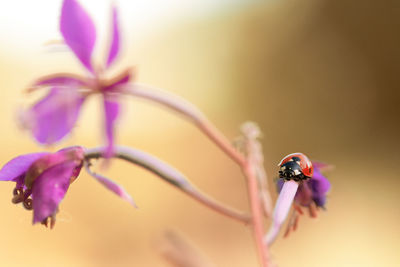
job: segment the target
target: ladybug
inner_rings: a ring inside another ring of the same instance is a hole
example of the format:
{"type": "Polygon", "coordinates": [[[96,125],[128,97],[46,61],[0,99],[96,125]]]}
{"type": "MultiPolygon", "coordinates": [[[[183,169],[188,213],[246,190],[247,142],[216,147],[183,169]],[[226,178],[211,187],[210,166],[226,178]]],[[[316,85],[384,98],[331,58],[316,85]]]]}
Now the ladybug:
{"type": "Polygon", "coordinates": [[[279,177],[287,180],[291,180],[298,181],[305,180],[312,177],[313,173],[313,169],[312,162],[308,158],[308,157],[301,153],[294,153],[288,155],[284,157],[278,165],[280,168],[279,173],[279,177]]]}

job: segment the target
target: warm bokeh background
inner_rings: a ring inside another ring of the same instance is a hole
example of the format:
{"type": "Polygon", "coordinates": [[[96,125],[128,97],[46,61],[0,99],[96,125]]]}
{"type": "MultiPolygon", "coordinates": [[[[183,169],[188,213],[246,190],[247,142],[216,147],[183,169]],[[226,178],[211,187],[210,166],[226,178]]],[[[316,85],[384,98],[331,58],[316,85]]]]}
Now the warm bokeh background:
{"type": "MultiPolygon", "coordinates": [[[[138,80],[161,87],[186,98],[199,106],[231,140],[238,135],[238,125],[247,120],[258,121],[264,133],[263,143],[267,170],[272,178],[277,172],[276,165],[283,156],[300,150],[312,158],[334,164],[337,169],[328,175],[333,185],[326,211],[316,220],[302,218],[298,231],[287,239],[279,239],[271,249],[274,260],[281,266],[400,266],[399,154],[400,78],[400,4],[396,1],[331,1],[327,0],[235,1],[119,1],[125,39],[123,56],[114,70],[130,65],[137,65],[138,80]]],[[[257,266],[254,244],[249,229],[210,211],[146,172],[123,162],[115,161],[106,174],[121,183],[134,197],[140,208],[136,210],[105,190],[85,173],[72,186],[61,206],[56,228],[50,231],[39,225],[31,227],[31,213],[10,202],[13,186],[10,182],[0,185],[0,206],[2,217],[0,228],[0,266],[84,266],[94,267],[117,266],[169,266],[158,256],[157,245],[166,229],[177,229],[195,244],[218,266],[240,267],[257,266]]],[[[19,154],[41,150],[15,123],[18,109],[35,99],[22,93],[33,79],[48,72],[67,71],[84,73],[83,69],[70,53],[61,47],[47,48],[41,45],[47,41],[61,38],[57,31],[60,1],[2,1],[0,11],[0,98],[2,134],[0,164],[19,154]]],[[[119,143],[148,151],[177,167],[202,189],[217,198],[241,209],[248,209],[244,181],[237,167],[191,125],[163,109],[135,99],[127,99],[118,134],[119,143]]],[[[78,128],[61,146],[80,144],[91,147],[101,143],[101,115],[95,98],[85,106],[78,128]]],[[[103,42],[107,34],[109,1],[81,0],[94,17],[103,42]]],[[[96,58],[101,58],[102,45],[96,58]]]]}

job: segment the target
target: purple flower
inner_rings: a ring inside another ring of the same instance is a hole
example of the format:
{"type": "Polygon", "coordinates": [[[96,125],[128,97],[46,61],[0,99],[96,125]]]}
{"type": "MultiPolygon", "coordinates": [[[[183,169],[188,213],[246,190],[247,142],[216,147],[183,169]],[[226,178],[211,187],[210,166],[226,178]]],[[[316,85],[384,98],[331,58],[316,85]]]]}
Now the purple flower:
{"type": "Polygon", "coordinates": [[[301,207],[306,207],[309,211],[310,217],[316,217],[318,209],[325,207],[327,193],[330,188],[330,182],[322,175],[321,171],[333,168],[330,165],[318,162],[311,162],[314,169],[312,177],[304,180],[296,181],[293,179],[285,180],[281,178],[277,180],[277,189],[279,194],[273,214],[273,221],[267,234],[264,239],[265,242],[270,245],[276,239],[283,224],[286,219],[292,205],[294,208],[285,232],[285,236],[286,238],[293,229],[294,232],[297,228],[300,215],[304,214],[301,207]]]}
{"type": "MultiPolygon", "coordinates": [[[[16,187],[13,191],[13,197],[12,202],[16,204],[22,202],[24,207],[29,210],[33,210],[33,224],[40,222],[46,226],[50,223],[51,228],[54,226],[56,213],[58,212],[58,206],[63,199],[70,185],[78,176],[84,163],[84,148],[76,146],[63,149],[53,153],[44,152],[27,154],[19,156],[6,163],[0,171],[0,181],[11,181],[16,183],[16,187]]],[[[104,186],[124,199],[134,204],[131,197],[118,185],[104,177],[95,177],[104,186]]]]}
{"type": "Polygon", "coordinates": [[[92,94],[102,94],[104,113],[104,126],[107,146],[105,153],[107,157],[111,156],[113,151],[115,124],[120,112],[119,96],[123,91],[122,87],[132,79],[132,72],[129,68],[113,79],[105,79],[102,70],[110,67],[117,58],[120,47],[120,33],[118,25],[118,15],[115,6],[112,11],[112,31],[108,54],[104,67],[95,67],[92,62],[92,55],[96,40],[96,32],[94,24],[89,15],[76,0],[64,0],[61,11],[60,30],[65,42],[89,73],[88,77],[67,73],[57,73],[40,78],[34,85],[32,89],[45,87],[49,88],[49,93],[35,104],[24,114],[22,123],[28,129],[39,143],[48,145],[59,141],[71,132],[77,120],[84,101],[92,94]]]}
{"type": "MultiPolygon", "coordinates": [[[[312,162],[314,170],[313,176],[310,179],[302,181],[299,186],[294,199],[294,205],[296,210],[302,214],[301,207],[305,207],[309,209],[310,217],[317,217],[317,210],[320,208],[325,208],[326,198],[327,193],[330,188],[330,183],[328,179],[322,175],[321,171],[330,168],[330,165],[324,163],[316,162],[312,162]]],[[[279,193],[282,189],[284,182],[284,178],[277,179],[277,189],[279,193]]]]}

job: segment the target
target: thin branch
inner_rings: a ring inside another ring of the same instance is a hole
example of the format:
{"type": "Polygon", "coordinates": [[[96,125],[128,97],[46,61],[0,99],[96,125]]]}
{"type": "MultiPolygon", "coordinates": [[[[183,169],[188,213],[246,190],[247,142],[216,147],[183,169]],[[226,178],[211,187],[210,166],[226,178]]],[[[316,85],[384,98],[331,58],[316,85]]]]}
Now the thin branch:
{"type": "Polygon", "coordinates": [[[206,117],[197,107],[180,97],[144,84],[135,83],[131,88],[125,87],[124,86],[125,92],[134,96],[150,100],[167,107],[179,113],[192,122],[223,151],[239,165],[243,167],[246,161],[242,154],[241,154],[233,147],[231,143],[206,117]]]}
{"type": "Polygon", "coordinates": [[[238,152],[227,138],[212,124],[198,108],[185,100],[179,97],[147,85],[135,83],[132,87],[124,87],[122,90],[126,93],[152,101],[167,107],[179,113],[192,122],[223,151],[240,166],[247,180],[247,184],[250,204],[252,215],[251,222],[252,220],[253,231],[260,260],[263,267],[269,266],[269,259],[268,244],[263,241],[264,230],[263,229],[263,220],[261,202],[261,198],[259,192],[259,185],[256,178],[256,174],[248,159],[238,152]]]}
{"type": "MultiPolygon", "coordinates": [[[[217,212],[246,224],[250,222],[249,216],[243,213],[226,206],[203,193],[195,187],[187,180],[185,176],[166,163],[142,151],[135,149],[120,146],[116,146],[114,152],[114,157],[121,159],[142,167],[155,174],[163,180],[179,189],[191,197],[217,212]]],[[[85,153],[85,158],[88,162],[92,159],[103,158],[104,147],[97,147],[99,148],[87,149],[85,153]]]]}
{"type": "Polygon", "coordinates": [[[258,182],[253,169],[249,163],[243,170],[245,175],[247,179],[247,185],[250,205],[251,209],[252,217],[252,222],[254,237],[260,260],[262,266],[265,267],[269,266],[269,257],[268,244],[263,241],[264,230],[263,223],[263,213],[260,199],[258,182]]]}

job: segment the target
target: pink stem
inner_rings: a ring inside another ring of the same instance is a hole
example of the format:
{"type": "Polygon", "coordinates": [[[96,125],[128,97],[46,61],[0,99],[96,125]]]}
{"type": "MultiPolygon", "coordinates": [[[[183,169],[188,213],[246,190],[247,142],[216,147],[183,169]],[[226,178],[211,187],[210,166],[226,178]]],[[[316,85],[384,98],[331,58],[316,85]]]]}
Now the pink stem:
{"type": "Polygon", "coordinates": [[[139,97],[147,99],[165,106],[174,110],[181,114],[192,122],[223,151],[241,167],[247,179],[248,191],[252,215],[252,223],[254,236],[261,263],[263,267],[267,267],[269,264],[268,245],[263,241],[264,230],[263,229],[263,221],[261,204],[260,200],[258,183],[250,164],[246,158],[234,148],[230,142],[205,116],[202,112],[198,110],[195,106],[183,99],[150,86],[136,83],[132,88],[124,88],[126,93],[139,97]]]}
{"type": "MultiPolygon", "coordinates": [[[[248,215],[234,209],[226,206],[202,192],[189,182],[189,180],[181,173],[166,163],[151,155],[137,149],[119,146],[114,146],[114,157],[121,159],[142,167],[153,173],[168,183],[179,189],[194,199],[211,209],[221,214],[246,224],[248,224],[251,219],[248,215]]],[[[104,149],[102,146],[97,148],[87,149],[85,152],[85,157],[86,161],[90,161],[92,159],[102,158],[104,149]]],[[[88,172],[92,175],[94,173],[88,172]]]]}
{"type": "Polygon", "coordinates": [[[243,167],[246,163],[246,159],[232,146],[230,141],[215,127],[197,107],[182,98],[163,91],[150,86],[136,83],[134,86],[126,90],[126,92],[137,97],[147,99],[172,109],[191,121],[224,152],[238,164],[243,167]]]}
{"type": "Polygon", "coordinates": [[[269,257],[268,248],[267,244],[263,240],[264,231],[263,222],[263,213],[260,199],[258,183],[254,173],[249,163],[244,168],[244,173],[247,179],[248,191],[251,210],[252,216],[252,220],[253,232],[261,264],[261,266],[265,267],[269,266],[269,257]]]}

